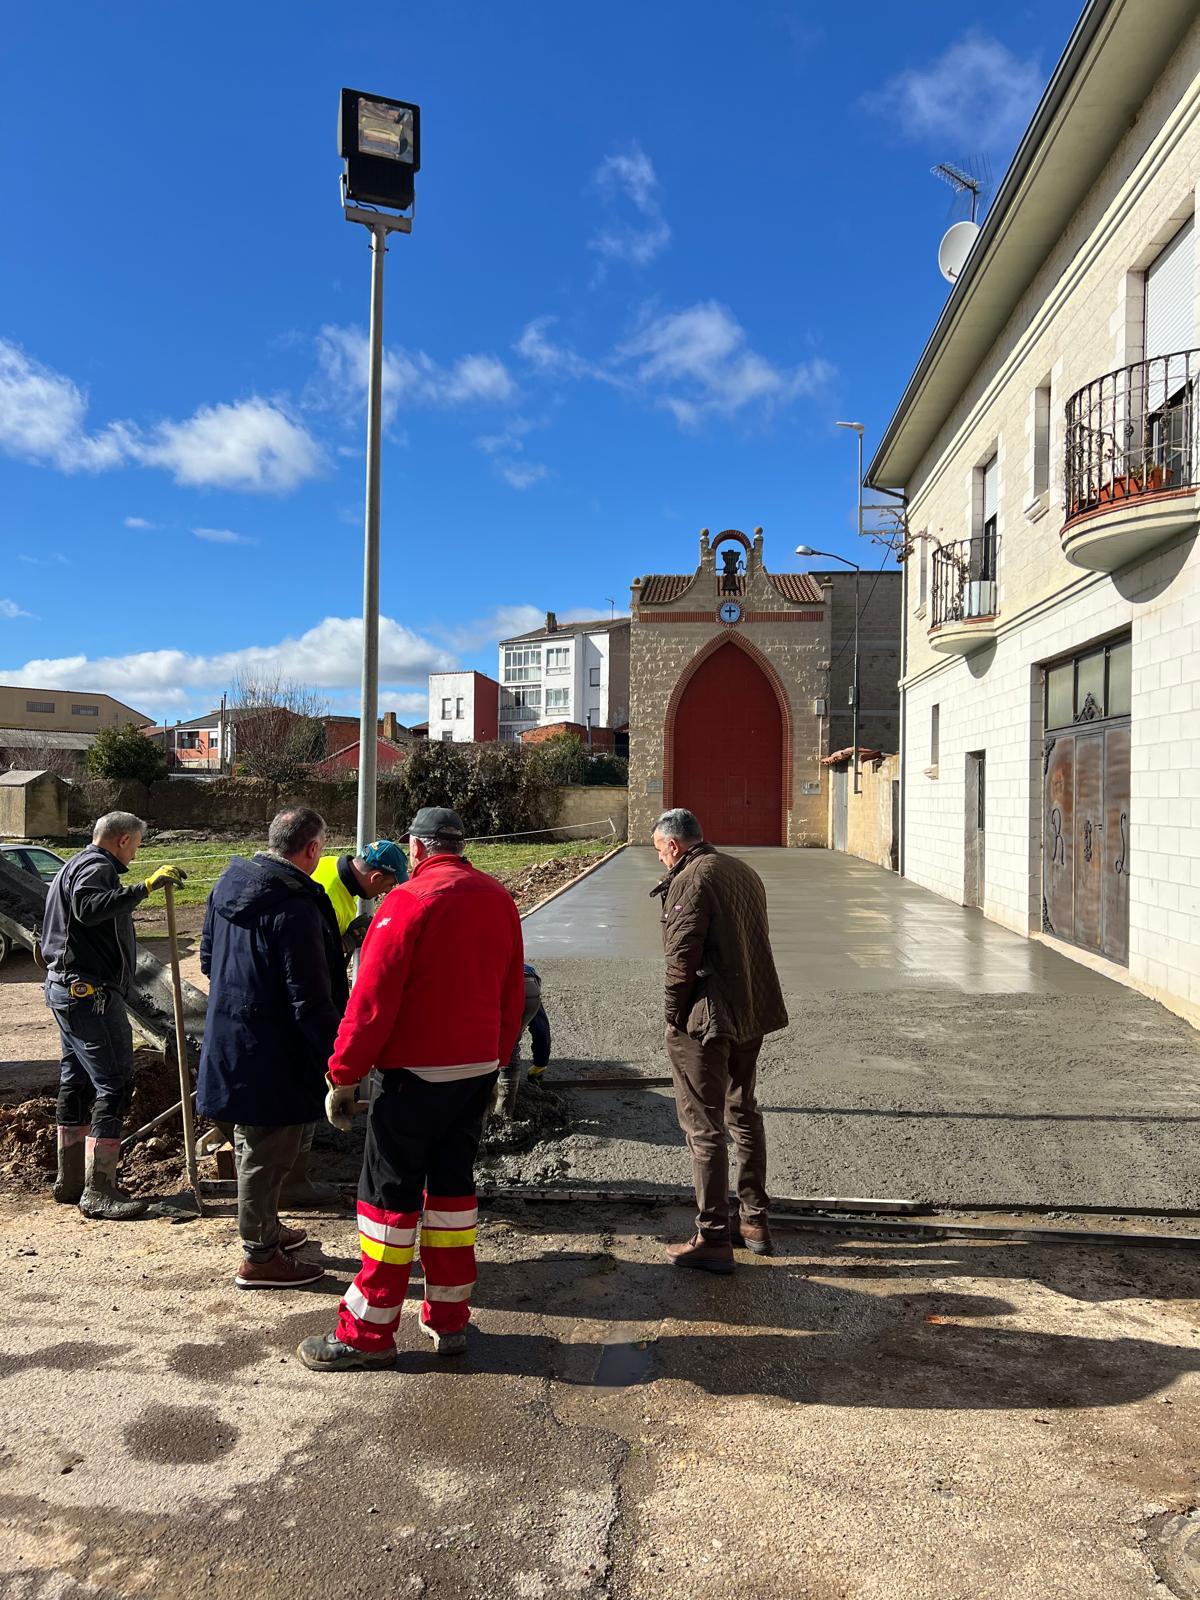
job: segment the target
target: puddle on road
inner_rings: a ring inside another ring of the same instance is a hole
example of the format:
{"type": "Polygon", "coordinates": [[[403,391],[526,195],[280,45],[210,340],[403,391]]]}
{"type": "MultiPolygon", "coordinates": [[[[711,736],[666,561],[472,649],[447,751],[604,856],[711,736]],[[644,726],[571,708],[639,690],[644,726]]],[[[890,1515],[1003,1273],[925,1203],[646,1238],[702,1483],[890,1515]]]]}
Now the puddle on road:
{"type": "Polygon", "coordinates": [[[594,1370],[591,1383],[593,1389],[602,1393],[612,1393],[649,1382],[653,1380],[657,1339],[655,1334],[648,1335],[645,1323],[611,1325],[605,1332],[604,1347],[594,1370]]]}

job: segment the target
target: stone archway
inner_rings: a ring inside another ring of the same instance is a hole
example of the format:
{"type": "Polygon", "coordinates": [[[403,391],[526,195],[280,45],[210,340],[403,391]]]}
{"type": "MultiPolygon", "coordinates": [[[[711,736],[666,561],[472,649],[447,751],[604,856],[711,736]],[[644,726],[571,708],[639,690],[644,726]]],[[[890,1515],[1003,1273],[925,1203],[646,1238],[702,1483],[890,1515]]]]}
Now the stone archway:
{"type": "Polygon", "coordinates": [[[707,837],[713,844],[778,845],[785,843],[790,734],[785,700],[769,666],[736,636],[716,640],[693,661],[677,685],[668,714],[665,799],[668,805],[688,807],[698,815],[707,837]]]}

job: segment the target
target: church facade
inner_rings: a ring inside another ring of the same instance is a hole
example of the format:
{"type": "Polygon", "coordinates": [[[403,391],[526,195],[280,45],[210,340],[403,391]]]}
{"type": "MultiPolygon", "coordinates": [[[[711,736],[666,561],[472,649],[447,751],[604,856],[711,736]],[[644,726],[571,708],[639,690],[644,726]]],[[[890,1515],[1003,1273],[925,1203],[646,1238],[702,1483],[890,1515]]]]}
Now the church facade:
{"type": "MultiPolygon", "coordinates": [[[[692,573],[644,575],[631,585],[629,837],[633,843],[648,843],[655,817],[668,806],[686,806],[698,815],[709,839],[719,845],[805,846],[827,844],[824,756],[850,742],[849,686],[853,659],[844,630],[849,596],[849,626],[853,626],[853,573],[768,572],[763,562],[763,533],[729,529],[714,536],[702,529],[698,565],[692,573]]],[[[898,573],[881,574],[860,622],[860,746],[897,749],[898,573]]]]}

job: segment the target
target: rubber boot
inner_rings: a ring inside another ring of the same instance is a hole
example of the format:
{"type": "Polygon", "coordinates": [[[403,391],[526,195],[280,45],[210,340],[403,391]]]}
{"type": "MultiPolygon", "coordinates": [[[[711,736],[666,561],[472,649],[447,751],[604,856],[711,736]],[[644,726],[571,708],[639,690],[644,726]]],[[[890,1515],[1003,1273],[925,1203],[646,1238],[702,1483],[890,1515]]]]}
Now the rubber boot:
{"type": "Polygon", "coordinates": [[[78,1204],[83,1193],[85,1178],[85,1142],[87,1134],[87,1127],[57,1125],[57,1174],[53,1189],[53,1199],[60,1204],[78,1204]]]}
{"type": "Polygon", "coordinates": [[[325,1209],[341,1205],[341,1193],[335,1186],[315,1182],[309,1171],[313,1153],[310,1148],[301,1150],[283,1182],[278,1201],[279,1208],[288,1210],[303,1209],[325,1209]]]}
{"type": "Polygon", "coordinates": [[[86,1164],[85,1187],[79,1203],[81,1212],[90,1219],[112,1221],[133,1220],[145,1214],[148,1203],[145,1199],[135,1198],[119,1187],[117,1173],[120,1146],[118,1138],[99,1139],[88,1136],[86,1143],[86,1164]]]}

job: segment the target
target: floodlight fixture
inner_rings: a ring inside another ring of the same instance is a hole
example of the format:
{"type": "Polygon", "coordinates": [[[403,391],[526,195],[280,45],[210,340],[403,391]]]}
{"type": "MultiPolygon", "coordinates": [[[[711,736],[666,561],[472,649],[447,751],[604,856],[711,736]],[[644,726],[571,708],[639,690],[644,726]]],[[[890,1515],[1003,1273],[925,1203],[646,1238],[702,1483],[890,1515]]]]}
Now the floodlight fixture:
{"type": "Polygon", "coordinates": [[[405,211],[414,203],[414,175],[420,168],[420,108],[416,104],[349,89],[341,90],[339,121],[339,151],[345,163],[343,184],[347,200],[405,211]]]}

